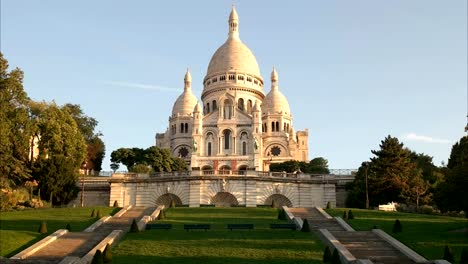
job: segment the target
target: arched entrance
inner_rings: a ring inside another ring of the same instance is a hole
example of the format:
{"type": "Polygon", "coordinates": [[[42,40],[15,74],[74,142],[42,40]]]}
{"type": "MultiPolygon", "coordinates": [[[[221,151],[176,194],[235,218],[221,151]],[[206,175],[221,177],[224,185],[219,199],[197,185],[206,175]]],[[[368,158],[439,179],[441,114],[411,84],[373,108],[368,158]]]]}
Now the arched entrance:
{"type": "Polygon", "coordinates": [[[237,206],[238,204],[238,202],[235,196],[228,192],[218,192],[217,194],[210,199],[210,204],[214,204],[217,207],[226,207],[237,206]]]}
{"type": "Polygon", "coordinates": [[[285,206],[292,207],[292,202],[285,196],[281,194],[273,194],[266,199],[264,204],[267,205],[272,205],[272,204],[274,200],[277,208],[282,208],[280,207],[285,206]]]}
{"type": "Polygon", "coordinates": [[[182,205],[182,201],[181,200],[177,195],[170,193],[166,193],[166,194],[159,196],[157,200],[156,201],[156,206],[163,205],[167,208],[170,207],[172,201],[174,201],[176,205],[177,206],[182,205]]]}
{"type": "Polygon", "coordinates": [[[219,174],[229,174],[231,169],[231,167],[227,165],[224,165],[220,167],[219,170],[219,174]]]}

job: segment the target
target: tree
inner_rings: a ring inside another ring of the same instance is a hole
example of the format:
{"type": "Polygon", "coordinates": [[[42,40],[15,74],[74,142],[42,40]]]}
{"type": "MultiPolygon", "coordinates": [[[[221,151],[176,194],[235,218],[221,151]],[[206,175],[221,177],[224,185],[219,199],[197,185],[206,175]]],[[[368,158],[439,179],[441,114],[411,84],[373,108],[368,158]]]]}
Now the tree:
{"type": "Polygon", "coordinates": [[[453,145],[446,171],[445,181],[437,186],[434,196],[434,200],[441,211],[459,211],[463,210],[468,218],[468,192],[466,191],[468,188],[468,170],[468,136],[463,136],[460,141],[453,145]]]}
{"type": "Polygon", "coordinates": [[[406,187],[407,181],[415,167],[410,158],[410,153],[407,149],[403,148],[403,144],[399,142],[397,138],[388,136],[380,143],[380,150],[373,150],[372,152],[376,157],[371,158],[372,166],[375,177],[375,182],[373,186],[375,193],[373,196],[373,200],[380,204],[382,204],[394,201],[400,201],[400,191],[406,187]]]}
{"type": "Polygon", "coordinates": [[[105,153],[105,147],[104,143],[101,139],[102,133],[98,132],[94,132],[98,122],[97,120],[84,114],[80,106],[76,104],[66,104],[62,107],[64,111],[68,111],[75,121],[78,127],[86,142],[87,146],[86,168],[87,170],[102,171],[102,163],[105,153]]]}
{"type": "Polygon", "coordinates": [[[43,197],[48,198],[55,203],[66,203],[72,199],[77,195],[76,185],[77,173],[86,155],[86,147],[84,139],[75,122],[71,115],[53,103],[52,104],[40,103],[31,106],[34,114],[33,120],[35,128],[35,133],[39,139],[38,145],[39,151],[39,155],[33,163],[33,177],[39,181],[39,188],[43,197]]]}
{"type": "Polygon", "coordinates": [[[2,53],[0,53],[0,142],[0,188],[8,187],[11,185],[16,185],[30,178],[30,170],[28,167],[29,141],[31,137],[29,114],[29,99],[23,88],[23,72],[17,68],[8,72],[8,61],[4,58],[2,53]]]}
{"type": "Polygon", "coordinates": [[[328,166],[328,160],[322,157],[318,157],[311,160],[310,161],[308,165],[307,173],[324,174],[329,174],[330,172],[328,166]]]}

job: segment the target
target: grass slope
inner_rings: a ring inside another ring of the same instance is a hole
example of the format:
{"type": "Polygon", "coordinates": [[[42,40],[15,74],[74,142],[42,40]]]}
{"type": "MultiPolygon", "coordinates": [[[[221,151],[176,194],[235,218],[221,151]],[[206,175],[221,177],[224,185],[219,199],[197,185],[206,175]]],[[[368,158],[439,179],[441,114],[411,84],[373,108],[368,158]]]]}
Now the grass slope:
{"type": "Polygon", "coordinates": [[[138,233],[128,233],[124,239],[114,251],[113,263],[201,263],[205,264],[216,263],[230,264],[235,263],[321,263],[322,252],[324,247],[315,234],[286,230],[270,230],[268,224],[282,222],[277,219],[277,210],[269,208],[172,208],[166,211],[167,218],[159,223],[169,223],[173,224],[173,230],[150,230],[138,233]],[[200,223],[211,224],[211,231],[196,230],[188,232],[183,230],[183,225],[191,223],[200,223]],[[251,223],[255,225],[255,230],[240,230],[230,231],[225,228],[228,223],[251,223]]]}
{"type": "MultiPolygon", "coordinates": [[[[445,245],[449,245],[454,251],[457,260],[461,253],[461,249],[468,246],[468,233],[462,229],[468,227],[468,220],[463,218],[404,213],[400,212],[385,212],[368,210],[352,209],[355,219],[347,221],[355,230],[371,230],[374,225],[388,233],[428,259],[440,259],[442,258],[445,245]],[[402,233],[392,234],[392,228],[396,219],[400,220],[403,229],[402,233]]],[[[326,210],[330,215],[342,217],[344,209],[328,209],[326,210]]]]}
{"type": "Polygon", "coordinates": [[[87,207],[83,208],[60,208],[36,209],[20,211],[0,212],[0,256],[10,257],[59,229],[65,229],[68,222],[71,225],[72,231],[81,231],[93,223],[96,219],[90,217],[91,213],[93,209],[99,209],[103,216],[117,212],[116,208],[104,207],[87,207]],[[44,235],[38,233],[39,226],[42,221],[46,221],[48,233],[44,235]]]}

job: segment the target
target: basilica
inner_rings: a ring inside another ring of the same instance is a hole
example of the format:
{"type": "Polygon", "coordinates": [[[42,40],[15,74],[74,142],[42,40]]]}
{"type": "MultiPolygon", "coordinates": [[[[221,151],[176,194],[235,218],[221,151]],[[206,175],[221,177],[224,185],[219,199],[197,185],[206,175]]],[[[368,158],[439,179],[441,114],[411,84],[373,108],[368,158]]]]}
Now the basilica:
{"type": "Polygon", "coordinates": [[[264,87],[264,81],[255,57],[251,50],[242,42],[239,36],[239,18],[234,6],[228,20],[229,35],[225,43],[218,48],[210,60],[203,83],[203,90],[200,102],[191,91],[192,82],[191,73],[187,70],[184,80],[184,90],[174,103],[166,132],[156,134],[156,146],[170,149],[171,153],[186,160],[191,170],[198,170],[219,172],[244,171],[268,171],[270,164],[291,160],[308,161],[308,129],[301,131],[295,131],[293,124],[293,117],[287,99],[280,90],[278,72],[273,67],[270,79],[271,87],[267,93],[264,87]]]}

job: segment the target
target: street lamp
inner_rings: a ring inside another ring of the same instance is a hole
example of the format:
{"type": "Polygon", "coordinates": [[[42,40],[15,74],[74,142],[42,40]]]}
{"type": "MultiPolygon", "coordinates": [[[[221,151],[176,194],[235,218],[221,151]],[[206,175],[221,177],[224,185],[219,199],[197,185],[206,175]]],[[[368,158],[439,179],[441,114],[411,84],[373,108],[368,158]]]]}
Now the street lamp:
{"type": "Polygon", "coordinates": [[[82,174],[82,182],[81,199],[81,207],[84,207],[84,184],[85,180],[86,166],[86,162],[87,161],[83,162],[83,168],[84,170],[82,174]]]}

